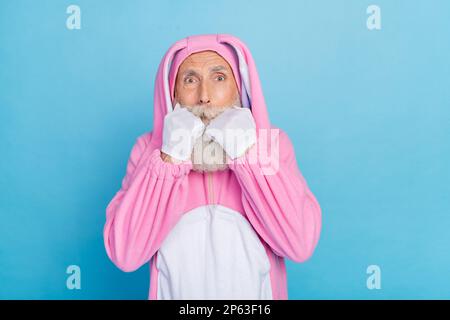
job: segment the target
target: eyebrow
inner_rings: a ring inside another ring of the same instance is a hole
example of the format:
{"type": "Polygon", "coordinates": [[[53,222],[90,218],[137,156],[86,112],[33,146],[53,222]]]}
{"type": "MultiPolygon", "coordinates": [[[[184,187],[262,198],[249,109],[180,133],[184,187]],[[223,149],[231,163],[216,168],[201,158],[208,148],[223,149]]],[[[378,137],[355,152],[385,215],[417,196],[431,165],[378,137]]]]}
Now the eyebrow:
{"type": "MultiPolygon", "coordinates": [[[[222,65],[219,65],[212,67],[208,70],[211,72],[225,71],[226,73],[227,69],[222,65]]],[[[199,75],[195,70],[191,69],[187,69],[183,74],[185,75],[183,76],[197,76],[199,75]]]]}
{"type": "Polygon", "coordinates": [[[228,70],[222,65],[217,65],[219,66],[212,67],[209,69],[210,71],[211,72],[226,71],[228,70]]]}

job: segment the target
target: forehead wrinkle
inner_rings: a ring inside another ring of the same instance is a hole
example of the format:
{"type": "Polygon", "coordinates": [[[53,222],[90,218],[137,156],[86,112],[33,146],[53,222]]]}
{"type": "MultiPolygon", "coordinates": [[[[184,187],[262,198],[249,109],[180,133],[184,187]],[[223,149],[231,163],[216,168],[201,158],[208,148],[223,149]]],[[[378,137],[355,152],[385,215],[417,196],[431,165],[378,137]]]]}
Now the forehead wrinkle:
{"type": "MultiPolygon", "coordinates": [[[[224,72],[228,72],[229,71],[225,66],[221,65],[215,65],[217,66],[210,67],[209,70],[210,73],[222,71],[224,72]]],[[[185,76],[199,76],[199,73],[195,70],[191,68],[189,68],[185,70],[181,73],[185,76]]]]}

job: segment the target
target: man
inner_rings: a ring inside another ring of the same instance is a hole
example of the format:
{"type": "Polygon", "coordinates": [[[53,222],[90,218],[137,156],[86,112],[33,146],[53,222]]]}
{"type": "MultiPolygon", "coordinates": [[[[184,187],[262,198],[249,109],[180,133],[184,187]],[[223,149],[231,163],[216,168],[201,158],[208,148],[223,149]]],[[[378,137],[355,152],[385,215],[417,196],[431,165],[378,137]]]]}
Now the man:
{"type": "Polygon", "coordinates": [[[173,44],[161,61],[155,81],[153,131],[140,136],[133,147],[121,187],[107,207],[104,240],[108,257],[122,270],[130,273],[150,261],[151,273],[149,299],[288,299],[284,257],[302,263],[311,256],[317,245],[321,229],[321,209],[298,168],[293,147],[286,133],[270,124],[254,60],[246,45],[236,37],[224,34],[189,36],[173,44]]]}

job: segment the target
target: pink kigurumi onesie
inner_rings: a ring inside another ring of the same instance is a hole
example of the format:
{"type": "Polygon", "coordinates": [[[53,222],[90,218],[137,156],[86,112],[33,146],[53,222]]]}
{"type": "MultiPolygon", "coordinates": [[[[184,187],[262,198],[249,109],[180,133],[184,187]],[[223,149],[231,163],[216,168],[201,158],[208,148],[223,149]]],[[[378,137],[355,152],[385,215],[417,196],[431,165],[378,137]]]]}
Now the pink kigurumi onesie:
{"type": "Polygon", "coordinates": [[[149,299],[287,299],[287,279],[284,257],[296,262],[303,262],[311,256],[317,245],[321,230],[321,208],[298,168],[293,146],[286,133],[270,124],[259,78],[253,58],[247,46],[236,37],[225,34],[207,34],[187,37],[173,44],[162,59],[157,72],[154,94],[154,120],[153,131],[145,133],[138,137],[132,149],[120,190],[116,193],[106,209],[106,222],[104,228],[104,242],[108,256],[117,267],[130,273],[150,261],[150,282],[149,299]],[[214,50],[227,60],[232,68],[237,82],[243,107],[250,108],[257,130],[272,129],[278,130],[277,142],[279,154],[275,171],[265,174],[263,161],[251,161],[251,155],[264,143],[273,143],[268,133],[268,139],[258,138],[257,142],[244,156],[228,161],[229,167],[225,170],[204,173],[192,170],[192,164],[190,160],[177,164],[163,161],[160,156],[164,118],[167,113],[173,111],[174,81],[179,64],[190,54],[205,50],[214,50]]]}

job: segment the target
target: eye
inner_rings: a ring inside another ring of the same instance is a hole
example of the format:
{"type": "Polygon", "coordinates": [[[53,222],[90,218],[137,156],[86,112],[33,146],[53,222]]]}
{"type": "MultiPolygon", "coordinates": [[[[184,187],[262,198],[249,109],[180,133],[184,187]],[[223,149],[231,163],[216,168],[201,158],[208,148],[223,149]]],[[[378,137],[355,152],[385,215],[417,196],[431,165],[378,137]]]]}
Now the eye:
{"type": "Polygon", "coordinates": [[[188,77],[184,79],[184,82],[188,84],[192,84],[196,82],[196,79],[193,77],[188,77]]]}
{"type": "Polygon", "coordinates": [[[219,75],[215,78],[220,81],[225,81],[226,77],[223,75],[219,75]]]}

